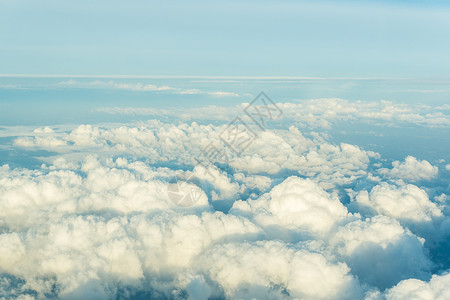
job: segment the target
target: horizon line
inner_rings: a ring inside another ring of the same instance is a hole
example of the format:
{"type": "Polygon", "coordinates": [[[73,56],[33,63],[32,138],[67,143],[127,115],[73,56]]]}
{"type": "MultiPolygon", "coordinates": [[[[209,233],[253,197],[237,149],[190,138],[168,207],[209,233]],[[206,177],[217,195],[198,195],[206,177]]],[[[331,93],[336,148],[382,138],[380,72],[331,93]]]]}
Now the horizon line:
{"type": "Polygon", "coordinates": [[[0,74],[0,78],[74,78],[94,78],[117,79],[219,79],[224,80],[228,79],[251,80],[392,80],[413,79],[417,79],[419,78],[390,77],[336,77],[302,76],[263,76],[265,75],[257,76],[240,76],[218,75],[100,75],[78,74],[0,74]]]}

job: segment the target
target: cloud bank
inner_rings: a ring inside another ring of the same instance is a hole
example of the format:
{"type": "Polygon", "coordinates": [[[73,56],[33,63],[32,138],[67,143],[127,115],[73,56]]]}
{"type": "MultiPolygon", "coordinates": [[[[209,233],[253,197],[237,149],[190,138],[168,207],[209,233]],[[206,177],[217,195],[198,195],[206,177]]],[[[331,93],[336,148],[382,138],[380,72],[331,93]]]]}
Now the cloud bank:
{"type": "MultiPolygon", "coordinates": [[[[403,161],[388,161],[379,154],[348,143],[331,143],[325,133],[305,134],[300,126],[261,131],[240,156],[227,147],[220,137],[227,124],[174,123],[151,120],[134,124],[77,125],[72,127],[17,128],[10,132],[11,140],[8,146],[20,151],[44,151],[38,167],[1,165],[0,171],[0,298],[41,299],[50,298],[73,299],[151,298],[172,299],[403,299],[409,298],[448,299],[449,262],[447,252],[450,234],[448,200],[448,189],[435,179],[442,175],[432,163],[409,156],[403,161]],[[196,199],[188,206],[179,206],[168,191],[174,177],[184,182],[179,193],[196,190],[196,199]],[[228,158],[200,164],[212,142],[228,158]]],[[[353,108],[337,106],[336,112],[345,110],[351,115],[353,108]]]]}

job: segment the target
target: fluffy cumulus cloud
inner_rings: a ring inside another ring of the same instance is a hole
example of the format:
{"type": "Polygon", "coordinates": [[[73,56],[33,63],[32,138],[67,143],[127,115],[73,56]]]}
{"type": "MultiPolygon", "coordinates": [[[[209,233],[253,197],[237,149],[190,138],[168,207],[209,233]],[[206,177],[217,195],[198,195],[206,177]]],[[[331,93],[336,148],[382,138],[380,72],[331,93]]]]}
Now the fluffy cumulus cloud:
{"type": "Polygon", "coordinates": [[[427,277],[431,264],[427,257],[423,248],[424,240],[411,233],[408,229],[403,228],[397,221],[383,216],[377,216],[370,219],[364,220],[356,220],[340,228],[336,234],[331,238],[331,243],[337,254],[341,256],[348,264],[359,278],[363,282],[379,288],[386,288],[391,286],[403,279],[412,277],[419,278],[427,277]]]}
{"type": "Polygon", "coordinates": [[[426,192],[414,185],[409,184],[397,187],[383,182],[382,184],[375,186],[370,192],[366,191],[362,191],[357,195],[356,200],[357,203],[363,206],[369,207],[377,213],[389,216],[405,222],[429,222],[436,218],[444,216],[436,204],[430,200],[426,192]]]}
{"type": "Polygon", "coordinates": [[[294,245],[290,246],[278,241],[263,241],[255,243],[227,244],[211,248],[205,255],[206,259],[215,262],[207,268],[211,278],[218,282],[224,287],[225,295],[235,299],[283,299],[291,297],[295,299],[323,299],[332,298],[343,299],[356,298],[361,295],[361,289],[356,278],[350,274],[350,270],[345,263],[331,261],[324,255],[307,249],[301,245],[294,245]]]}
{"type": "Polygon", "coordinates": [[[382,174],[394,178],[403,179],[407,181],[411,181],[430,180],[436,177],[438,173],[438,169],[436,166],[432,166],[429,162],[425,160],[419,161],[415,157],[410,156],[406,157],[404,162],[396,161],[392,162],[392,169],[383,168],[378,171],[382,174]]]}
{"type": "Polygon", "coordinates": [[[430,300],[434,299],[441,300],[450,298],[450,292],[449,288],[450,282],[450,274],[448,273],[440,276],[438,275],[433,275],[429,282],[425,282],[420,280],[414,279],[410,279],[402,281],[394,287],[388,290],[385,297],[389,300],[395,300],[418,299],[430,300]]]}
{"type": "MultiPolygon", "coordinates": [[[[404,162],[393,161],[392,168],[385,168],[386,162],[379,154],[348,143],[332,143],[325,133],[305,133],[299,125],[259,131],[239,154],[223,142],[227,125],[150,121],[133,124],[111,124],[11,129],[10,136],[5,130],[1,133],[10,148],[22,154],[35,153],[37,163],[33,167],[10,163],[0,166],[0,298],[37,299],[55,298],[68,299],[379,299],[447,299],[449,290],[448,238],[450,234],[447,186],[432,186],[440,174],[430,163],[408,156],[404,162]],[[424,224],[429,224],[425,231],[417,229],[424,224]]],[[[327,105],[329,119],[360,116],[355,107],[335,99],[327,102],[294,104],[294,108],[310,110],[311,122],[322,122],[314,116],[327,105]]],[[[383,103],[387,108],[374,117],[389,120],[394,112],[409,120],[415,112],[403,107],[383,103]]],[[[227,118],[227,112],[220,111],[218,119],[227,118]]],[[[140,86],[139,89],[155,89],[163,87],[140,86]]],[[[370,115],[372,108],[366,107],[365,113],[370,115]]],[[[295,111],[282,107],[289,114],[295,111]]]]}
{"type": "MultiPolygon", "coordinates": [[[[0,182],[0,207],[1,225],[22,227],[34,223],[38,223],[50,217],[60,218],[66,214],[105,211],[110,210],[125,214],[136,212],[145,212],[169,209],[176,206],[169,198],[167,192],[167,183],[155,177],[165,175],[138,162],[128,164],[125,159],[109,160],[101,162],[95,157],[89,156],[75,169],[54,170],[55,166],[48,168],[50,170],[34,170],[20,169],[10,170],[8,166],[4,166],[0,171],[2,175],[0,182]]],[[[194,207],[209,206],[207,196],[202,192],[195,203],[194,207]]],[[[63,161],[58,160],[58,165],[68,167],[63,161]]]]}
{"type": "Polygon", "coordinates": [[[347,210],[336,197],[331,196],[318,185],[309,179],[301,179],[297,177],[290,177],[280,184],[276,186],[268,193],[255,200],[239,201],[235,202],[230,213],[235,214],[240,214],[251,215],[255,222],[263,227],[280,227],[283,229],[293,229],[299,232],[303,231],[308,234],[317,235],[323,235],[330,232],[332,228],[347,218],[348,214],[347,210]]]}
{"type": "MultiPolygon", "coordinates": [[[[173,212],[149,216],[137,215],[129,217],[72,216],[49,221],[29,229],[19,234],[1,234],[2,243],[0,250],[3,258],[1,266],[2,271],[26,280],[25,288],[34,290],[38,297],[53,294],[56,286],[58,296],[65,298],[94,297],[109,298],[118,293],[117,289],[131,287],[138,288],[146,279],[164,281],[164,276],[176,277],[177,273],[189,266],[201,252],[211,244],[231,236],[236,240],[258,235],[260,229],[244,219],[219,213],[204,213],[200,215],[181,215],[173,212]]],[[[174,285],[182,284],[174,281],[174,285]]]]}
{"type": "Polygon", "coordinates": [[[337,145],[329,143],[320,135],[314,135],[310,138],[305,137],[297,127],[292,126],[287,130],[275,130],[259,132],[257,136],[253,137],[247,147],[238,155],[224,143],[223,134],[227,130],[227,126],[200,125],[194,122],[190,124],[182,123],[178,125],[163,123],[159,121],[150,121],[135,127],[123,126],[108,128],[89,125],[81,125],[68,132],[64,131],[49,133],[40,131],[14,139],[15,145],[25,148],[38,148],[73,156],[78,153],[95,151],[112,155],[132,155],[142,157],[153,163],[161,163],[172,162],[182,165],[186,164],[195,165],[200,164],[208,166],[212,162],[219,162],[226,163],[235,170],[257,175],[269,174],[274,175],[286,171],[317,179],[320,185],[327,187],[353,182],[355,179],[369,177],[378,180],[373,174],[367,171],[371,159],[375,159],[379,157],[378,153],[363,150],[357,146],[344,143],[337,145]],[[208,155],[217,150],[217,154],[212,157],[208,155]]]}

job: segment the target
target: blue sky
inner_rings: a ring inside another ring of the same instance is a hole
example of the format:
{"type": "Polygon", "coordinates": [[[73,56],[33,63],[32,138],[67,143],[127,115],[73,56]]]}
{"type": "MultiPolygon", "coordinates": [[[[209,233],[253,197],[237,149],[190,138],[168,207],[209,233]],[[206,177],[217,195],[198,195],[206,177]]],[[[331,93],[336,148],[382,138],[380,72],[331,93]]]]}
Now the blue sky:
{"type": "Polygon", "coordinates": [[[278,76],[429,77],[435,78],[450,77],[450,6],[441,1],[436,2],[428,1],[333,1],[196,1],[192,2],[170,1],[79,1],[73,2],[51,1],[1,1],[0,6],[0,74],[92,74],[111,75],[122,74],[145,75],[249,75],[253,76],[266,75],[278,76]]]}

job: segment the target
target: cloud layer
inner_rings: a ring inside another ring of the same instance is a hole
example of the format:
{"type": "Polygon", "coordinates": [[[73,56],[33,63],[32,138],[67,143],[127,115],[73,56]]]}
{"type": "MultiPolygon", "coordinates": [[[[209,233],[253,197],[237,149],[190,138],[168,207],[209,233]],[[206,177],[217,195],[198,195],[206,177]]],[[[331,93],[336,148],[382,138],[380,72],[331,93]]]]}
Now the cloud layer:
{"type": "Polygon", "coordinates": [[[15,128],[9,146],[20,151],[47,151],[48,157],[39,157],[41,165],[35,168],[4,165],[0,167],[0,297],[86,299],[135,298],[200,299],[216,298],[221,299],[403,299],[410,297],[446,298],[448,294],[448,239],[450,235],[448,208],[448,191],[437,181],[442,171],[427,161],[408,156],[404,161],[387,161],[378,154],[347,143],[332,144],[325,134],[305,134],[298,125],[283,129],[261,130],[240,155],[225,145],[221,135],[228,125],[200,125],[196,123],[169,123],[152,120],[136,124],[118,125],[79,125],[72,127],[15,128]],[[181,194],[195,192],[195,202],[179,206],[170,191],[181,194]],[[212,145],[220,149],[221,156],[206,160],[212,145]]]}

